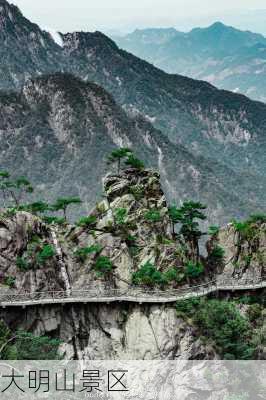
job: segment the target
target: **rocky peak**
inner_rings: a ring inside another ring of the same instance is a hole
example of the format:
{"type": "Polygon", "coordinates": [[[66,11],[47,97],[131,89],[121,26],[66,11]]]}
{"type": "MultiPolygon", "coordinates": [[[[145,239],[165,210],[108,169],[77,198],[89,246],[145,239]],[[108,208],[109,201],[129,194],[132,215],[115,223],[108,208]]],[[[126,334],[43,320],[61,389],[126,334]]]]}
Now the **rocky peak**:
{"type": "Polygon", "coordinates": [[[1,67],[4,77],[4,82],[1,89],[20,88],[27,78],[38,75],[45,72],[56,71],[61,71],[62,67],[58,65],[62,63],[61,48],[55,43],[50,34],[40,29],[39,26],[33,23],[23,16],[23,15],[17,7],[5,1],[1,1],[0,6],[0,35],[1,47],[0,51],[1,59],[1,67]]]}
{"type": "Polygon", "coordinates": [[[120,174],[116,175],[111,174],[106,176],[104,179],[104,190],[109,201],[112,202],[118,198],[120,199],[130,194],[134,194],[134,189],[138,189],[141,195],[139,199],[139,206],[142,205],[159,208],[162,207],[166,207],[166,200],[160,184],[160,174],[153,170],[138,170],[131,168],[122,171],[120,174]]]}
{"type": "MultiPolygon", "coordinates": [[[[251,227],[256,236],[239,236],[234,227],[228,226],[216,234],[209,246],[209,254],[218,245],[224,247],[226,266],[220,259],[218,268],[202,258],[205,268],[203,276],[187,281],[184,274],[184,248],[170,230],[166,199],[160,185],[160,175],[152,170],[129,168],[116,173],[110,173],[103,179],[104,197],[88,215],[75,225],[65,224],[60,226],[46,224],[40,218],[24,212],[7,213],[2,209],[0,217],[0,287],[2,294],[6,289],[8,296],[13,290],[37,292],[78,289],[106,290],[119,289],[126,293],[129,289],[137,290],[140,284],[145,291],[150,283],[136,282],[131,279],[148,262],[148,268],[156,268],[156,277],[167,276],[171,279],[163,284],[164,289],[185,288],[214,279],[228,277],[237,281],[252,277],[259,280],[263,275],[263,261],[265,257],[265,223],[255,222],[251,227]]],[[[1,316],[12,329],[30,330],[37,334],[57,335],[63,341],[62,350],[66,358],[111,359],[212,359],[220,358],[212,342],[203,341],[200,332],[183,313],[178,313],[173,305],[127,303],[121,302],[92,304],[86,297],[87,304],[66,305],[62,307],[56,304],[28,307],[26,311],[1,311],[1,316]]],[[[156,282],[154,287],[157,291],[162,283],[156,282]]]]}
{"type": "Polygon", "coordinates": [[[82,52],[95,49],[102,48],[118,49],[118,48],[114,41],[102,33],[98,31],[94,32],[76,32],[64,34],[61,35],[63,40],[64,48],[68,54],[76,50],[78,50],[82,52]]]}
{"type": "Polygon", "coordinates": [[[14,31],[14,24],[23,19],[22,13],[20,12],[19,8],[12,4],[10,4],[6,1],[4,0],[0,0],[0,34],[1,36],[5,34],[7,34],[13,31],[14,31]]]}

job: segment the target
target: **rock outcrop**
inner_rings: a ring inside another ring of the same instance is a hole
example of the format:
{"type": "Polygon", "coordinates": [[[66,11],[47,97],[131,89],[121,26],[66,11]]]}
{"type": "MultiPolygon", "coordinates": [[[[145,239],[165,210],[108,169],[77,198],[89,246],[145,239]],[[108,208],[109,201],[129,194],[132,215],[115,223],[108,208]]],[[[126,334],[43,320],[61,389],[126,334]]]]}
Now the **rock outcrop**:
{"type": "MultiPolygon", "coordinates": [[[[164,274],[171,269],[176,271],[175,279],[169,280],[163,288],[181,288],[206,282],[211,279],[229,277],[236,280],[252,276],[259,280],[263,275],[265,255],[265,224],[257,222],[252,225],[257,234],[246,243],[244,239],[236,239],[235,229],[231,226],[222,230],[212,240],[209,246],[209,252],[215,245],[223,246],[225,253],[224,259],[211,266],[209,257],[200,257],[205,270],[197,279],[188,279],[185,275],[185,265],[187,254],[179,238],[172,233],[167,203],[161,187],[159,174],[151,170],[127,169],[116,175],[107,175],[104,181],[104,196],[88,216],[82,219],[75,225],[47,225],[41,218],[25,212],[7,212],[2,210],[0,222],[0,249],[1,291],[32,292],[63,290],[67,291],[89,288],[111,288],[126,289],[132,285],[132,277],[146,262],[154,265],[160,274],[164,274]],[[98,263],[99,259],[107,261],[107,270],[98,263]],[[243,263],[249,255],[249,265],[243,263]]],[[[66,358],[109,359],[211,359],[219,358],[213,347],[202,342],[196,328],[177,314],[174,305],[112,303],[108,304],[88,304],[31,306],[25,309],[2,310],[0,315],[12,330],[21,329],[31,331],[37,335],[47,334],[62,339],[62,349],[66,358]]]]}
{"type": "Polygon", "coordinates": [[[265,217],[261,221],[259,217],[257,220],[253,220],[238,224],[241,226],[238,227],[231,223],[219,232],[217,243],[224,249],[224,259],[222,272],[218,277],[219,279],[223,280],[233,279],[236,281],[248,281],[259,282],[266,275],[266,228],[265,217]]]}

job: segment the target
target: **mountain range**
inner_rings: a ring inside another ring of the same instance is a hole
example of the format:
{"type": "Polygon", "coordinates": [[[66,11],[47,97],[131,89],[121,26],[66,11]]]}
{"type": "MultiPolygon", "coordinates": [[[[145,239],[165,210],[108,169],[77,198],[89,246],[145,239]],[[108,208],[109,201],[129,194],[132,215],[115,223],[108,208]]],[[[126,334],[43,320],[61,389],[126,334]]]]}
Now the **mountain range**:
{"type": "Polygon", "coordinates": [[[227,26],[219,21],[206,28],[196,28],[187,33],[181,32],[173,28],[167,29],[149,29],[137,30],[123,37],[114,37],[119,46],[141,58],[150,62],[169,73],[178,73],[196,79],[201,79],[209,82],[220,88],[242,93],[255,100],[266,101],[266,39],[263,35],[237,29],[227,26]]]}
{"type": "Polygon", "coordinates": [[[210,219],[214,222],[227,222],[232,216],[243,217],[250,213],[265,210],[266,166],[265,158],[266,104],[252,101],[241,95],[218,89],[208,83],[166,73],[150,64],[121,49],[109,38],[102,33],[79,32],[60,34],[61,41],[55,42],[52,36],[25,18],[17,8],[4,0],[0,0],[0,159],[0,166],[18,175],[27,175],[37,187],[37,194],[50,193],[49,197],[54,198],[59,195],[80,195],[90,205],[100,193],[101,178],[106,172],[106,155],[117,146],[130,146],[147,164],[160,170],[164,187],[170,200],[193,198],[208,204],[210,211],[210,219]]]}

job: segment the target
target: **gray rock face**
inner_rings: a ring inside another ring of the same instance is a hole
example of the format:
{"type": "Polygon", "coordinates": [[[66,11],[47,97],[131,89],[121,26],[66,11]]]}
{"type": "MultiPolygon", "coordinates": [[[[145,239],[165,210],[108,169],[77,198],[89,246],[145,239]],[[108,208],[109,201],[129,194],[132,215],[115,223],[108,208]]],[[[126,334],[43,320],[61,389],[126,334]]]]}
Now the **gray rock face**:
{"type": "Polygon", "coordinates": [[[30,77],[39,75],[43,73],[62,71],[61,62],[62,64],[61,49],[53,40],[49,33],[41,30],[37,25],[32,23],[26,19],[15,5],[11,4],[4,0],[0,0],[0,56],[1,62],[0,73],[1,89],[18,89],[25,80],[30,77]]]}
{"type": "Polygon", "coordinates": [[[20,257],[27,253],[29,263],[31,260],[31,250],[34,245],[34,251],[39,251],[42,245],[52,243],[51,229],[43,224],[40,219],[28,213],[20,212],[11,217],[0,217],[0,259],[1,279],[3,284],[5,277],[14,277],[17,290],[25,290],[30,292],[34,292],[54,290],[59,290],[65,288],[62,279],[62,275],[56,257],[52,257],[49,264],[46,264],[45,268],[33,267],[28,273],[18,268],[17,262],[20,257]],[[38,238],[38,244],[35,245],[36,238],[38,238]]]}
{"type": "MultiPolygon", "coordinates": [[[[150,170],[137,171],[133,169],[123,170],[120,175],[107,175],[104,181],[105,197],[89,215],[96,218],[92,226],[69,226],[58,227],[45,225],[40,218],[24,212],[8,215],[2,215],[0,221],[0,253],[1,291],[7,290],[5,278],[10,277],[16,278],[9,290],[37,292],[39,291],[93,288],[115,288],[126,289],[131,283],[133,272],[137,271],[147,261],[152,261],[161,272],[167,271],[170,267],[183,271],[183,259],[180,252],[180,243],[171,236],[166,200],[160,184],[160,175],[150,170]],[[109,257],[115,268],[112,273],[99,277],[94,268],[98,255],[109,257]],[[36,256],[45,245],[53,246],[54,254],[41,264],[36,256]],[[82,260],[75,253],[82,248],[97,245],[102,249],[90,254],[82,260]],[[160,222],[149,222],[145,216],[151,210],[160,212],[160,222]],[[27,260],[29,269],[24,270],[18,262],[18,257],[27,260]],[[117,210],[126,210],[122,220],[118,218],[117,210]]],[[[0,315],[13,330],[22,329],[31,331],[37,335],[47,334],[62,339],[62,350],[66,359],[137,359],[214,359],[218,357],[213,347],[202,342],[196,329],[177,314],[174,305],[147,305],[123,303],[99,304],[88,304],[36,306],[23,309],[1,310],[0,315]]],[[[225,228],[215,240],[225,248],[226,267],[223,263],[211,271],[211,275],[221,273],[219,277],[231,277],[236,280],[248,277],[255,271],[257,278],[262,277],[265,255],[265,225],[256,224],[252,226],[256,233],[248,245],[241,240],[241,248],[235,241],[236,232],[230,227],[225,228]],[[239,269],[233,264],[227,263],[234,255],[240,263],[239,269]],[[246,254],[252,254],[249,266],[241,264],[246,260],[246,254]]],[[[185,287],[189,283],[183,279],[178,283],[172,283],[170,287],[185,287]]],[[[201,282],[211,279],[207,268],[201,282]]]]}
{"type": "Polygon", "coordinates": [[[23,311],[8,313],[0,312],[0,318],[4,318],[10,327],[33,331],[37,335],[47,334],[58,337],[62,340],[61,350],[67,359],[121,360],[190,359],[214,359],[218,358],[213,348],[202,343],[193,329],[185,322],[176,315],[175,308],[170,306],[146,306],[118,304],[114,305],[81,305],[72,306],[34,307],[23,311]]]}
{"type": "Polygon", "coordinates": [[[249,227],[246,228],[246,232],[237,231],[232,224],[221,230],[218,241],[225,251],[224,263],[225,265],[223,272],[219,278],[221,279],[229,279],[233,278],[242,281],[248,280],[255,281],[259,281],[266,273],[266,223],[251,223],[249,227]]]}

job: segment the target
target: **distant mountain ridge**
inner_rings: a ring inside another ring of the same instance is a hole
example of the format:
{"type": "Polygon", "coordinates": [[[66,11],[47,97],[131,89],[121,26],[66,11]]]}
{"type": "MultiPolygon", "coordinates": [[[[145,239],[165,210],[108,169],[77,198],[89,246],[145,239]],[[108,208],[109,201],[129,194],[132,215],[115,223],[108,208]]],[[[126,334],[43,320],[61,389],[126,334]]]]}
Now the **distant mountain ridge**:
{"type": "Polygon", "coordinates": [[[168,29],[151,29],[137,30],[123,37],[114,38],[119,46],[148,61],[169,73],[179,73],[186,76],[207,81],[220,88],[242,93],[256,100],[266,101],[266,56],[266,39],[263,35],[241,30],[217,22],[206,28],[196,28],[187,33],[180,32],[172,28],[168,29]]]}
{"type": "MultiPolygon", "coordinates": [[[[249,212],[255,211],[258,206],[255,199],[250,195],[250,200],[244,203],[239,192],[235,188],[240,177],[224,167],[219,166],[219,175],[215,170],[218,166],[201,158],[196,157],[180,146],[175,146],[148,122],[140,116],[129,118],[106,91],[97,85],[85,82],[66,74],[55,74],[32,79],[25,84],[20,94],[11,93],[0,95],[0,132],[4,132],[4,140],[0,140],[0,167],[17,174],[28,176],[36,188],[36,195],[41,195],[48,200],[53,200],[60,195],[78,195],[89,205],[96,201],[101,190],[101,181],[107,170],[106,162],[108,154],[118,146],[130,146],[146,164],[160,170],[164,186],[168,194],[168,198],[174,200],[179,196],[184,199],[192,197],[209,203],[210,218],[222,220],[228,215],[236,215],[239,209],[249,212]],[[223,184],[224,176],[230,175],[225,186],[223,184]],[[213,189],[217,195],[217,199],[210,196],[213,189]],[[49,199],[46,195],[50,192],[49,199]]],[[[251,183],[249,190],[250,194],[256,191],[256,186],[251,183]]]]}
{"type": "Polygon", "coordinates": [[[265,210],[266,197],[266,105],[252,101],[243,96],[220,90],[205,82],[166,73],[119,48],[111,39],[99,32],[92,33],[80,32],[61,34],[62,46],[57,45],[51,36],[23,17],[19,10],[4,0],[0,0],[0,52],[6,56],[0,59],[0,87],[6,91],[0,94],[1,113],[0,140],[1,155],[0,165],[17,173],[30,174],[36,184],[44,179],[44,190],[55,194],[67,192],[78,194],[85,187],[91,187],[83,193],[89,202],[94,201],[99,188],[107,153],[116,146],[132,146],[139,156],[150,165],[160,169],[165,188],[170,198],[196,198],[208,203],[213,210],[213,220],[225,222],[234,215],[245,216],[251,212],[265,210]]]}

